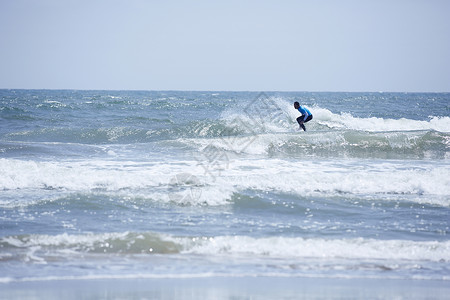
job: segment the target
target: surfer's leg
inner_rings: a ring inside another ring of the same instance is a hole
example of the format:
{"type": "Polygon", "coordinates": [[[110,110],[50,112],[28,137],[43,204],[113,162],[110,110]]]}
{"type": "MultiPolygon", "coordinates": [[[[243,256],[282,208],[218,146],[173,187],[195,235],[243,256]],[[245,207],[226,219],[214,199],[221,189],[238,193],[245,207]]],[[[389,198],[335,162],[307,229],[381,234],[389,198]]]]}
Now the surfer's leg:
{"type": "Polygon", "coordinates": [[[297,118],[297,122],[298,122],[300,127],[305,131],[306,131],[306,129],[304,125],[303,124],[304,120],[303,122],[303,115],[297,118]]]}

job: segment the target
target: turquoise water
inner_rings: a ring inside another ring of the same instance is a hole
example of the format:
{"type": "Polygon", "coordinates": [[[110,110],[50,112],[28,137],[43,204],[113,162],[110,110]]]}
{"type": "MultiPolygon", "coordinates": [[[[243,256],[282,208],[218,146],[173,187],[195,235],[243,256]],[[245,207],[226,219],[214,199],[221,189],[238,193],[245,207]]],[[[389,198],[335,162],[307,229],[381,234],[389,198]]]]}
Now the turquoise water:
{"type": "Polygon", "coordinates": [[[0,283],[63,279],[240,277],[251,276],[450,280],[450,146],[450,94],[350,93],[291,93],[144,91],[0,90],[0,283]],[[307,132],[299,131],[295,119],[300,115],[291,104],[297,100],[310,109],[314,117],[306,126],[307,132]]]}

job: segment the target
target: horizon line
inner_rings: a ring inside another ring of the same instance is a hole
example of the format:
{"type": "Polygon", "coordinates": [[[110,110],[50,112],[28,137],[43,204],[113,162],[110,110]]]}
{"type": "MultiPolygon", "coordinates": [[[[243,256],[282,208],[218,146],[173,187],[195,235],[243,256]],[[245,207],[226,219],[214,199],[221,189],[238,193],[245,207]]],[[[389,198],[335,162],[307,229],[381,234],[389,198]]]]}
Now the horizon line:
{"type": "Polygon", "coordinates": [[[308,91],[306,90],[240,90],[224,90],[204,89],[206,90],[198,89],[187,90],[181,89],[104,89],[100,88],[96,89],[90,88],[85,89],[71,88],[6,88],[0,87],[0,90],[21,90],[62,91],[111,91],[115,92],[124,91],[147,92],[232,92],[239,93],[237,92],[260,93],[326,93],[391,93],[414,94],[422,93],[437,94],[441,94],[450,93],[450,91],[343,91],[321,90],[323,91],[315,90],[308,91]]]}

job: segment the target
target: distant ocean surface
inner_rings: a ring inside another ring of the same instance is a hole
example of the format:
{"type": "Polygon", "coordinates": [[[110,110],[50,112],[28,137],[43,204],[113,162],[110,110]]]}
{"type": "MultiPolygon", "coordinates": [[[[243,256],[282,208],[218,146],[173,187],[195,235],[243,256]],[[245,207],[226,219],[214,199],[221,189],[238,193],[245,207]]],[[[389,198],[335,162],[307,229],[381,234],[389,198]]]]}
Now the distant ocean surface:
{"type": "Polygon", "coordinates": [[[0,90],[0,288],[12,282],[48,281],[66,279],[251,277],[382,278],[450,281],[450,93],[356,93],[125,91],[29,90],[0,90]],[[306,124],[307,132],[299,131],[296,119],[300,114],[292,107],[295,100],[312,111],[313,120],[306,124]]]}

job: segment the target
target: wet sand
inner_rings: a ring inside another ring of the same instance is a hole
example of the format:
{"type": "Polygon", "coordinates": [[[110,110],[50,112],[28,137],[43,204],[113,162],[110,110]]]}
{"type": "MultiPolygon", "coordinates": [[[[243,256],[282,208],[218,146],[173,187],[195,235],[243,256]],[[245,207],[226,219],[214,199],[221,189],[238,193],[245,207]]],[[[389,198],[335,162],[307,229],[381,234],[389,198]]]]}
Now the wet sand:
{"type": "Polygon", "coordinates": [[[210,277],[206,278],[165,279],[95,279],[73,280],[58,280],[0,283],[0,299],[160,299],[447,299],[450,294],[450,285],[448,281],[426,280],[369,279],[299,278],[263,277],[210,277]]]}

